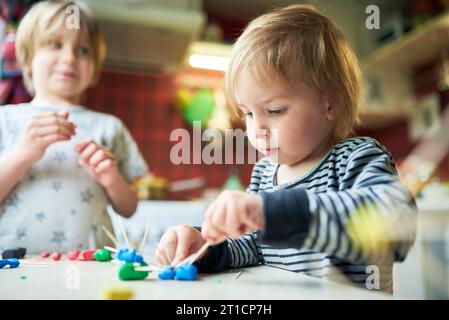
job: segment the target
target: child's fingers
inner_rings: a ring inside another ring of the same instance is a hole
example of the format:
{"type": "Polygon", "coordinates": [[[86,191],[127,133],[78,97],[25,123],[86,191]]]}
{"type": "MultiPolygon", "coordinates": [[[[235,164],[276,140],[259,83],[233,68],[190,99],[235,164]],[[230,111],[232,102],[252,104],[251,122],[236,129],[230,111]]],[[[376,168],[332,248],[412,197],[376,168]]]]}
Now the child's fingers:
{"type": "Polygon", "coordinates": [[[208,227],[209,236],[216,238],[221,236],[225,231],[225,224],[224,226],[226,211],[226,205],[222,202],[218,201],[211,212],[207,215],[205,219],[205,223],[208,227]]]}
{"type": "Polygon", "coordinates": [[[67,110],[62,110],[58,112],[57,111],[57,115],[61,116],[67,119],[68,119],[69,114],[67,110]]]}
{"type": "Polygon", "coordinates": [[[227,212],[224,224],[227,231],[228,231],[229,235],[235,238],[239,238],[242,235],[240,231],[241,222],[239,218],[239,213],[242,208],[237,204],[233,202],[230,202],[227,207],[227,212]]]}
{"type": "Polygon", "coordinates": [[[226,203],[220,202],[215,206],[214,211],[210,214],[208,218],[208,222],[218,231],[222,232],[226,232],[226,224],[225,226],[226,217],[228,210],[227,211],[228,204],[226,203]]]}
{"type": "Polygon", "coordinates": [[[43,137],[47,135],[57,134],[58,135],[64,136],[69,138],[74,135],[73,131],[67,128],[59,126],[48,126],[44,127],[38,127],[30,128],[29,132],[29,136],[33,137],[31,138],[36,138],[43,137]]]}
{"type": "Polygon", "coordinates": [[[32,131],[33,129],[37,129],[49,127],[57,127],[62,129],[71,131],[74,135],[75,134],[76,126],[72,123],[69,122],[65,120],[51,119],[43,119],[39,120],[35,119],[32,119],[29,123],[27,129],[28,131],[32,131]]]}
{"type": "Polygon", "coordinates": [[[174,258],[171,264],[173,266],[177,264],[181,261],[185,259],[189,254],[189,250],[191,246],[191,244],[186,241],[185,237],[180,237],[180,235],[178,235],[178,241],[174,258]]]}
{"type": "Polygon", "coordinates": [[[177,236],[176,232],[172,229],[170,229],[165,233],[164,233],[159,242],[156,252],[156,256],[159,262],[163,264],[164,265],[170,265],[170,263],[173,259],[174,254],[176,245],[177,243],[177,236]]]}
{"type": "Polygon", "coordinates": [[[165,251],[163,248],[159,248],[158,246],[158,249],[156,251],[155,256],[158,263],[164,266],[166,266],[170,265],[170,263],[165,253],[165,251]]]}
{"type": "Polygon", "coordinates": [[[164,236],[161,240],[161,244],[163,245],[163,250],[167,263],[167,265],[170,265],[173,260],[175,256],[177,244],[178,244],[178,237],[177,233],[173,230],[169,230],[164,236]]]}
{"type": "Polygon", "coordinates": [[[115,161],[112,154],[108,150],[100,149],[99,148],[92,156],[89,161],[90,166],[96,167],[97,172],[103,171],[111,166],[115,163],[115,161]]]}
{"type": "Polygon", "coordinates": [[[204,221],[201,232],[204,239],[214,244],[219,242],[220,239],[224,239],[228,235],[216,228],[216,225],[224,224],[225,219],[224,218],[224,214],[225,214],[223,206],[223,202],[221,197],[220,197],[212,203],[207,209],[204,217],[204,221]]]}
{"type": "Polygon", "coordinates": [[[204,222],[210,224],[212,224],[212,219],[218,219],[219,216],[222,211],[223,207],[222,209],[223,204],[220,197],[219,198],[212,202],[207,209],[204,216],[204,222]]]}
{"type": "Polygon", "coordinates": [[[96,143],[91,139],[90,138],[81,141],[77,143],[75,148],[76,152],[81,153],[86,147],[92,143],[96,143]]]}
{"type": "Polygon", "coordinates": [[[93,142],[92,142],[86,146],[80,153],[80,154],[79,158],[85,163],[89,163],[89,161],[91,157],[99,148],[97,144],[93,142]]]}
{"type": "Polygon", "coordinates": [[[50,134],[40,138],[42,142],[45,146],[49,146],[49,145],[57,142],[70,140],[70,136],[66,136],[59,134],[50,134]]]}
{"type": "Polygon", "coordinates": [[[93,153],[89,159],[89,164],[92,166],[96,166],[101,162],[109,158],[104,151],[100,148],[93,153]]]}
{"type": "Polygon", "coordinates": [[[113,162],[111,159],[105,159],[96,166],[95,171],[96,173],[100,173],[106,170],[110,167],[112,166],[113,162]]]}
{"type": "Polygon", "coordinates": [[[205,221],[209,219],[210,219],[211,214],[213,213],[217,205],[218,201],[216,200],[214,201],[210,204],[206,210],[205,214],[204,215],[204,219],[205,221]]]}
{"type": "Polygon", "coordinates": [[[258,230],[262,228],[262,213],[256,212],[257,211],[250,209],[252,210],[241,216],[241,220],[246,227],[245,229],[248,230],[254,231],[258,230]]]}
{"type": "Polygon", "coordinates": [[[213,245],[214,244],[216,243],[216,238],[212,236],[211,235],[209,231],[209,227],[210,228],[207,223],[203,223],[202,227],[201,228],[201,234],[204,240],[208,242],[213,245]]]}
{"type": "Polygon", "coordinates": [[[218,230],[213,226],[210,223],[204,222],[202,228],[201,232],[204,239],[208,242],[212,244],[216,244],[222,242],[226,237],[228,235],[218,230]]]}
{"type": "Polygon", "coordinates": [[[254,219],[253,215],[249,214],[246,214],[242,216],[242,221],[243,225],[242,230],[248,231],[246,230],[254,231],[259,229],[260,227],[259,223],[256,221],[254,219]]]}

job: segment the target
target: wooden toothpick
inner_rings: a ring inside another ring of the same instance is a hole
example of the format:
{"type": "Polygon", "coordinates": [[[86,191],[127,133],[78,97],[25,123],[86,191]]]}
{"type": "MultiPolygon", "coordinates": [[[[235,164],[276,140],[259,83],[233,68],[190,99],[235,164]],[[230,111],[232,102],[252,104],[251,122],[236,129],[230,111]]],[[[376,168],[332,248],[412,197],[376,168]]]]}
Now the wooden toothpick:
{"type": "Polygon", "coordinates": [[[117,247],[119,247],[119,245],[116,239],[110,231],[103,225],[101,227],[102,229],[108,237],[116,246],[117,247]]]}
{"type": "Polygon", "coordinates": [[[160,271],[164,269],[157,266],[142,266],[140,267],[135,267],[134,270],[137,271],[147,271],[145,272],[157,271],[155,272],[160,271]]]}
{"type": "Polygon", "coordinates": [[[200,255],[208,249],[209,245],[209,244],[207,241],[198,251],[188,262],[190,264],[194,263],[199,257],[200,255]]]}
{"type": "Polygon", "coordinates": [[[142,255],[147,239],[149,228],[151,224],[153,216],[151,213],[148,219],[147,225],[146,225],[142,241],[141,240],[140,246],[138,252],[139,255],[142,255]]]}
{"type": "Polygon", "coordinates": [[[187,264],[193,264],[204,251],[209,247],[209,243],[207,241],[197,252],[191,255],[179,263],[174,266],[175,269],[182,265],[187,264]]]}
{"type": "Polygon", "coordinates": [[[108,250],[108,251],[116,253],[120,251],[115,248],[107,246],[104,246],[104,249],[108,250]]]}
{"type": "Polygon", "coordinates": [[[235,279],[237,279],[235,280],[239,279],[239,277],[243,274],[243,270],[239,272],[235,279]]]}
{"type": "Polygon", "coordinates": [[[127,248],[131,248],[131,246],[127,236],[126,230],[124,228],[121,217],[119,215],[118,219],[119,223],[119,227],[125,240],[127,247],[127,248]]]}

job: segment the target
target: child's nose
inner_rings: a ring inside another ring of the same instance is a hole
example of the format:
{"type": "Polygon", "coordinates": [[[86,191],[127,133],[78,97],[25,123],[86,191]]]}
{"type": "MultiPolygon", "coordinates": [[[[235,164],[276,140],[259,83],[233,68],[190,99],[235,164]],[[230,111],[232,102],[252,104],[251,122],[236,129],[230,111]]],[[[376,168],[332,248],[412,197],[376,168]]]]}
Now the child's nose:
{"type": "Polygon", "coordinates": [[[75,53],[73,48],[67,46],[67,47],[64,48],[62,54],[62,58],[63,62],[68,63],[73,63],[73,62],[75,59],[75,53]]]}
{"type": "Polygon", "coordinates": [[[262,119],[260,117],[254,116],[253,122],[254,124],[254,129],[256,130],[256,134],[259,134],[259,131],[264,130],[269,130],[267,123],[262,119]]]}
{"type": "Polygon", "coordinates": [[[256,129],[256,137],[259,138],[263,138],[265,139],[270,137],[270,129],[266,127],[260,127],[256,129]]]}

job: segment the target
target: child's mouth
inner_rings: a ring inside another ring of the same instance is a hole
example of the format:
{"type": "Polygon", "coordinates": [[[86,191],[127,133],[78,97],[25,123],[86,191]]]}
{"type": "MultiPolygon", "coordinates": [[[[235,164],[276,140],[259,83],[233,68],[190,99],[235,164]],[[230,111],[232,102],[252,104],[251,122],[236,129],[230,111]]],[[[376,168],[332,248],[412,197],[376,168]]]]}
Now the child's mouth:
{"type": "Polygon", "coordinates": [[[65,71],[64,71],[57,72],[58,75],[64,78],[72,79],[76,79],[77,78],[77,74],[75,72],[65,71]]]}
{"type": "Polygon", "coordinates": [[[266,156],[269,156],[273,154],[278,151],[279,148],[275,148],[271,149],[264,149],[263,152],[266,156]]]}

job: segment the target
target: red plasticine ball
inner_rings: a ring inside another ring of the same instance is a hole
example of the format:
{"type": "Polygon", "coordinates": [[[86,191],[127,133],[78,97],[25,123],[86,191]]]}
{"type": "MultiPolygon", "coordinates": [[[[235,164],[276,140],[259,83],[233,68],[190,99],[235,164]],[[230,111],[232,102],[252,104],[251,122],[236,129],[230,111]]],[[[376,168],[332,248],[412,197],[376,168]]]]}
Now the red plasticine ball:
{"type": "Polygon", "coordinates": [[[97,249],[87,249],[89,250],[84,250],[79,254],[78,259],[78,260],[83,261],[95,261],[94,257],[93,256],[97,249]]]}
{"type": "Polygon", "coordinates": [[[76,260],[78,257],[80,253],[81,252],[77,249],[74,250],[68,251],[66,255],[69,260],[76,260]]]}
{"type": "Polygon", "coordinates": [[[50,253],[48,252],[43,252],[39,255],[43,258],[46,258],[50,256],[50,253]]]}
{"type": "Polygon", "coordinates": [[[51,258],[56,261],[57,261],[61,259],[61,253],[59,252],[54,252],[51,254],[51,258]]]}

